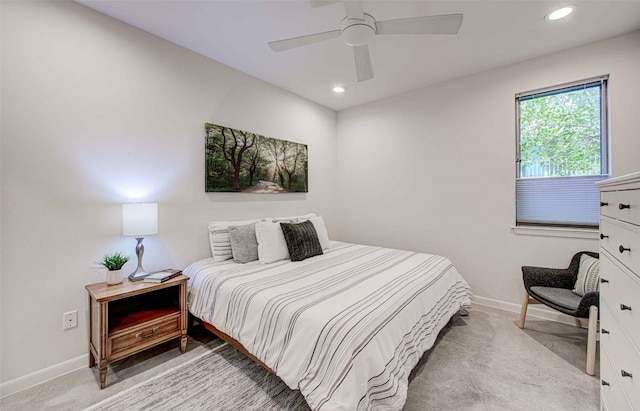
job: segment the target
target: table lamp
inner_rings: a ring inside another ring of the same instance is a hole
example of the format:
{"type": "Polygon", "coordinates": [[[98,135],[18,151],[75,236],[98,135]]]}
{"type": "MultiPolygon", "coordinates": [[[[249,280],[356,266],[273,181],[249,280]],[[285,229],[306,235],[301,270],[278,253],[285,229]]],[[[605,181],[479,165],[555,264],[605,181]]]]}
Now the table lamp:
{"type": "Polygon", "coordinates": [[[144,251],[144,247],[142,243],[144,236],[149,235],[157,234],[158,230],[158,203],[135,203],[133,204],[123,204],[122,209],[122,231],[124,236],[133,236],[137,239],[136,252],[138,263],[136,270],[128,276],[130,281],[139,281],[150,274],[142,268],[142,258],[144,251]]]}

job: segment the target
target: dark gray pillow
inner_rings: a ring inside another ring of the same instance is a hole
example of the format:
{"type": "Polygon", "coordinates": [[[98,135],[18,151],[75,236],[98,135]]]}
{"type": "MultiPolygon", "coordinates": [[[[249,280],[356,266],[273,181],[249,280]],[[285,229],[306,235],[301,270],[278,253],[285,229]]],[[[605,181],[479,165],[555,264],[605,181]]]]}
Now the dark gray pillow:
{"type": "Polygon", "coordinates": [[[239,263],[246,263],[258,260],[258,247],[255,228],[256,223],[238,226],[230,226],[228,227],[231,246],[231,251],[234,262],[239,263]]]}
{"type": "Polygon", "coordinates": [[[319,241],[317,233],[313,224],[310,220],[300,223],[280,223],[287,246],[291,260],[292,261],[301,261],[309,257],[323,254],[322,248],[319,241]]]}

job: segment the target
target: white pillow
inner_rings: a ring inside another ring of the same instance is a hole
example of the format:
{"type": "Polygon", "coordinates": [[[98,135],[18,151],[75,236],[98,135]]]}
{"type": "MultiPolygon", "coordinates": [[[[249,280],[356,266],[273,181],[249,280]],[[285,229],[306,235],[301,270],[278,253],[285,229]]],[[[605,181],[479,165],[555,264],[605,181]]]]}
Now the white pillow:
{"type": "Polygon", "coordinates": [[[290,258],[286,242],[279,222],[258,222],[256,225],[256,237],[258,244],[258,256],[260,264],[266,264],[290,258]]]}
{"type": "Polygon", "coordinates": [[[215,261],[224,261],[232,258],[231,244],[230,240],[228,226],[237,226],[255,223],[262,220],[253,219],[252,220],[234,221],[210,221],[208,227],[211,252],[215,261]]]}
{"type": "Polygon", "coordinates": [[[322,215],[317,217],[313,217],[308,219],[312,222],[317,233],[318,239],[323,250],[330,249],[330,242],[327,230],[322,215]]]}
{"type": "Polygon", "coordinates": [[[267,219],[267,220],[271,220],[273,222],[281,222],[279,221],[288,222],[298,222],[298,220],[303,219],[309,219],[318,216],[314,213],[310,213],[306,214],[297,216],[281,217],[275,217],[267,219]]]}
{"type": "Polygon", "coordinates": [[[573,291],[576,295],[583,296],[588,292],[599,291],[600,276],[599,273],[599,259],[590,256],[586,254],[582,254],[580,260],[579,269],[573,291]]]}

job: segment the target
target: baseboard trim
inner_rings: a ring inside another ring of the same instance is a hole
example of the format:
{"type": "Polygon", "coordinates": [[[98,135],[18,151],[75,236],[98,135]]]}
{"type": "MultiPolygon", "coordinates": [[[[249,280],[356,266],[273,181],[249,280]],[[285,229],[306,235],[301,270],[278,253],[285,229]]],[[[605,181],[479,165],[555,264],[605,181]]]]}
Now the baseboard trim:
{"type": "MultiPolygon", "coordinates": [[[[540,304],[533,305],[529,304],[527,311],[527,317],[533,317],[540,319],[548,320],[573,325],[575,325],[575,318],[556,311],[551,310],[540,304]]],[[[498,309],[509,312],[520,313],[521,311],[521,305],[519,304],[474,295],[472,303],[498,309]]]]}
{"type": "Polygon", "coordinates": [[[88,367],[89,354],[85,354],[62,362],[54,365],[14,379],[0,384],[0,397],[3,398],[10,395],[52,379],[84,367],[88,367]]]}
{"type": "MultiPolygon", "coordinates": [[[[46,368],[0,384],[0,397],[5,397],[25,389],[84,367],[88,367],[88,353],[46,368]]],[[[534,306],[530,305],[527,312],[527,316],[574,325],[575,323],[573,318],[540,306],[534,306]]],[[[520,313],[521,306],[517,304],[485,297],[477,296],[473,296],[473,304],[480,305],[515,313],[520,313]]]]}

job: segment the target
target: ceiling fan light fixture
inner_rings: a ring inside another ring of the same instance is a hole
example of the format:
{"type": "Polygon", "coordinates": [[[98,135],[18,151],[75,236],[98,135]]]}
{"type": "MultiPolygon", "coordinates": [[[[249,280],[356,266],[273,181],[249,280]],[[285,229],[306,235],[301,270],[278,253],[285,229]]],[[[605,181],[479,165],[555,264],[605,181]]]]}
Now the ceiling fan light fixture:
{"type": "Polygon", "coordinates": [[[564,18],[571,14],[575,8],[575,6],[571,5],[567,5],[549,12],[545,17],[545,21],[556,21],[564,18]]]}
{"type": "MultiPolygon", "coordinates": [[[[378,21],[367,13],[362,13],[363,0],[352,0],[343,2],[348,15],[342,21],[339,29],[268,42],[268,46],[275,52],[279,52],[320,42],[334,39],[339,37],[345,44],[351,46],[354,58],[356,79],[358,83],[370,80],[374,78],[372,63],[368,44],[379,34],[388,35],[402,34],[407,35],[438,34],[457,34],[463,21],[462,13],[440,15],[424,16],[378,21]]],[[[333,89],[334,93],[339,94],[344,92],[344,88],[333,89]]]]}
{"type": "Polygon", "coordinates": [[[345,18],[341,24],[340,37],[345,44],[352,46],[359,46],[369,44],[374,37],[376,33],[375,19],[371,16],[367,14],[364,14],[364,19],[359,19],[345,18]]]}

